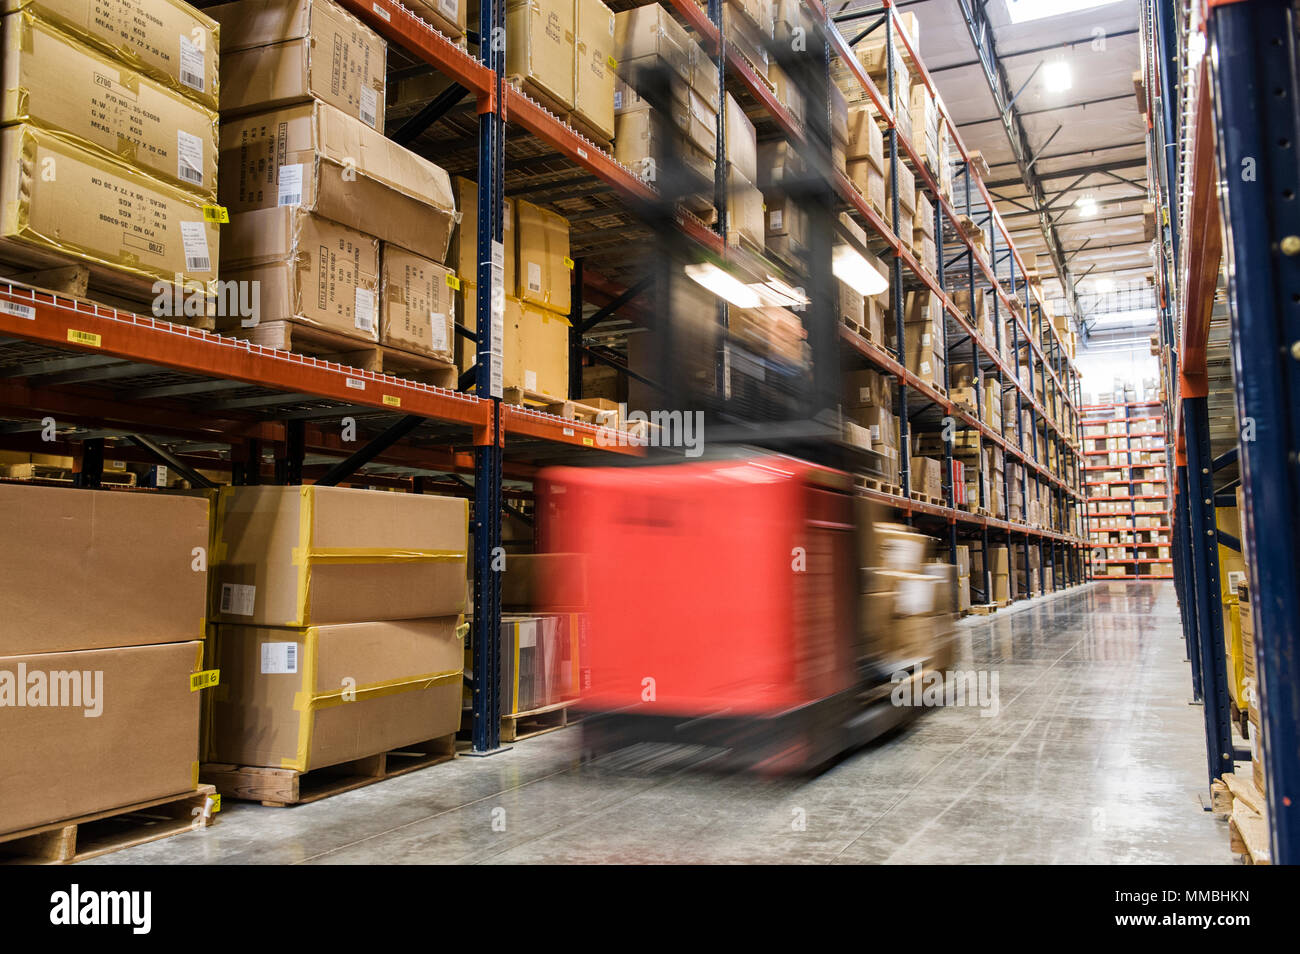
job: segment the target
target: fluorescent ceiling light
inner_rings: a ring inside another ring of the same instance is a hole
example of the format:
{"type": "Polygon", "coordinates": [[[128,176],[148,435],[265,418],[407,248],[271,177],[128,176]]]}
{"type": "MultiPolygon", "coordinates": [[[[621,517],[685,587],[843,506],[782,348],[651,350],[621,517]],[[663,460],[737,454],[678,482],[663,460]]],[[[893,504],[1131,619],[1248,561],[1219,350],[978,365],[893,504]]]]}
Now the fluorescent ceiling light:
{"type": "Polygon", "coordinates": [[[1085,195],[1076,201],[1076,206],[1083,217],[1092,217],[1098,214],[1098,206],[1095,198],[1090,195],[1085,195]]]}
{"type": "Polygon", "coordinates": [[[1045,63],[1043,71],[1045,88],[1050,92],[1063,92],[1069,90],[1072,86],[1072,71],[1069,63],[1062,58],[1045,63]]]}
{"type": "Polygon", "coordinates": [[[1119,0],[1004,0],[1010,21],[1015,24],[1073,13],[1108,5],[1119,0]]]}
{"type": "Polygon", "coordinates": [[[863,296],[872,296],[880,294],[889,288],[889,280],[879,260],[869,253],[865,255],[847,244],[836,245],[833,251],[833,274],[863,296]]]}
{"type": "Polygon", "coordinates": [[[1102,278],[1094,281],[1093,284],[1094,289],[1097,294],[1106,294],[1110,292],[1114,289],[1114,281],[1110,279],[1102,278]]]}
{"type": "Polygon", "coordinates": [[[762,303],[758,294],[736,278],[712,263],[698,263],[684,266],[687,276],[717,296],[740,308],[756,308],[762,303]]]}
{"type": "Polygon", "coordinates": [[[759,296],[764,304],[784,308],[795,308],[807,305],[809,300],[802,290],[794,287],[774,276],[768,274],[764,283],[751,283],[745,286],[759,296]]]}

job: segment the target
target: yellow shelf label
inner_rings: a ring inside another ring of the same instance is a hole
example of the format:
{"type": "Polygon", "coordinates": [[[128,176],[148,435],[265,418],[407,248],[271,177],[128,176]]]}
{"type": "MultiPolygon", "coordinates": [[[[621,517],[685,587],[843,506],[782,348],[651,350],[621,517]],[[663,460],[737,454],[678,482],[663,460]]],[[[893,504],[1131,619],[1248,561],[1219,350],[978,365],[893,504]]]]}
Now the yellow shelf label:
{"type": "Polygon", "coordinates": [[[205,204],[202,211],[204,220],[211,223],[224,224],[229,224],[229,215],[228,210],[225,206],[210,204],[205,204]]]}
{"type": "Polygon", "coordinates": [[[589,437],[585,437],[582,439],[584,446],[594,446],[594,439],[589,437]]]}
{"type": "Polygon", "coordinates": [[[222,797],[220,793],[214,793],[208,797],[211,803],[211,813],[214,814],[221,811],[221,799],[222,797]]]}
{"type": "Polygon", "coordinates": [[[385,394],[382,399],[384,405],[394,407],[401,407],[401,398],[397,396],[385,394]]]}
{"type": "Polygon", "coordinates": [[[563,260],[565,267],[570,270],[573,270],[575,266],[574,260],[566,255],[563,260]]]}
{"type": "Polygon", "coordinates": [[[69,329],[67,332],[67,339],[69,342],[96,347],[100,347],[102,343],[101,335],[75,329],[69,329]]]}
{"type": "Polygon", "coordinates": [[[192,673],[190,676],[190,688],[192,692],[197,691],[215,686],[219,684],[219,680],[220,670],[214,669],[192,673]]]}
{"type": "Polygon", "coordinates": [[[460,278],[454,274],[448,273],[446,276],[446,284],[454,290],[460,290],[461,284],[460,278]]]}

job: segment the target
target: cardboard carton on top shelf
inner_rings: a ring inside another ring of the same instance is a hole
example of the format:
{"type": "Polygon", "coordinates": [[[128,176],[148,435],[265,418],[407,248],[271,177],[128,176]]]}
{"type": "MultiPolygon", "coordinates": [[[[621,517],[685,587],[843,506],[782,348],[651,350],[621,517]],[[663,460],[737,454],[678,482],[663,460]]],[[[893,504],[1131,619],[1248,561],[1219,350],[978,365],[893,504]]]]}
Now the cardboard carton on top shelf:
{"type": "Polygon", "coordinates": [[[444,169],[406,149],[338,109],[323,103],[307,103],[265,113],[225,120],[221,123],[219,176],[221,201],[233,212],[295,205],[438,262],[445,262],[457,213],[450,178],[444,169]]]}
{"type": "MultiPolygon", "coordinates": [[[[190,675],[203,669],[203,642],[190,641],[0,656],[0,673],[60,673],[73,679],[51,680],[50,691],[69,692],[75,704],[8,706],[4,709],[4,745],[0,747],[0,777],[5,778],[5,797],[0,800],[0,834],[106,811],[195,789],[198,768],[201,692],[192,691],[190,675]]],[[[84,621],[89,642],[98,642],[95,620],[84,621]]],[[[148,594],[166,600],[162,586],[150,579],[148,594]]],[[[83,490],[70,492],[89,497],[109,494],[83,490]]],[[[58,604],[66,617],[70,603],[65,599],[58,604]]],[[[192,623],[191,632],[203,632],[192,623]]]]}
{"type": "Polygon", "coordinates": [[[574,108],[579,117],[601,137],[608,140],[614,137],[613,95],[615,76],[615,16],[601,0],[575,0],[575,85],[574,108]]]}
{"type": "Polygon", "coordinates": [[[222,117],[267,111],[312,100],[324,101],[382,133],[386,100],[386,44],[382,38],[350,13],[329,0],[238,0],[207,9],[221,25],[223,81],[220,102],[222,117]]]}
{"type": "MultiPolygon", "coordinates": [[[[410,0],[407,4],[411,10],[451,38],[458,39],[465,34],[468,24],[468,0],[410,0]]],[[[477,31],[478,25],[476,21],[473,28],[477,31]]]]}
{"type": "Polygon", "coordinates": [[[689,85],[692,79],[692,66],[688,46],[693,43],[683,26],[660,4],[650,4],[618,12],[615,16],[615,44],[619,75],[633,85],[638,68],[660,64],[668,66],[689,85]]]}
{"type": "Polygon", "coordinates": [[[527,91],[531,88],[563,110],[573,109],[575,93],[575,0],[509,0],[506,9],[506,75],[522,80],[527,91]]]}
{"type": "Polygon", "coordinates": [[[520,199],[515,204],[517,253],[518,297],[523,301],[562,315],[568,315],[571,305],[571,279],[573,263],[569,256],[569,223],[562,215],[520,199]]]}
{"type": "Polygon", "coordinates": [[[28,11],[7,15],[3,21],[4,45],[2,123],[24,122],[64,134],[84,147],[111,156],[169,184],[214,202],[217,194],[217,117],[214,111],[106,55],[68,37],[53,26],[28,11]]]}
{"type": "Polygon", "coordinates": [[[2,0],[0,8],[3,12],[28,11],[55,25],[58,29],[132,67],[209,108],[218,108],[218,65],[222,30],[212,17],[181,0],[116,0],[112,3],[89,3],[84,0],[2,0]]]}

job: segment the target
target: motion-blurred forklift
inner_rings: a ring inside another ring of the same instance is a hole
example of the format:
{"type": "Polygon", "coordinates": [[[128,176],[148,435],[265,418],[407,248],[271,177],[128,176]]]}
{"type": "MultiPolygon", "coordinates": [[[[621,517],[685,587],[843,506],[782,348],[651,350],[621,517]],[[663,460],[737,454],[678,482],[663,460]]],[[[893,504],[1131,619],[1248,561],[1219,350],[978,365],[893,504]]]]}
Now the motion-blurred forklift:
{"type": "MultiPolygon", "coordinates": [[[[892,673],[912,672],[913,658],[892,658],[881,638],[888,620],[875,618],[866,569],[874,547],[872,506],[855,493],[854,473],[880,474],[880,456],[844,442],[840,414],[842,363],[832,261],[834,243],[854,243],[835,215],[827,42],[818,30],[808,33],[805,51],[773,48],[770,56],[819,107],[807,110],[801,176],[784,180],[788,199],[808,216],[804,285],[753,271],[757,256],[713,257],[686,238],[677,221],[679,199],[710,188],[674,149],[667,125],[672,102],[667,68],[641,70],[636,91],[652,105],[665,147],[654,163],[658,198],[638,211],[655,236],[646,348],[651,348],[661,428],[649,430],[645,456],[615,465],[551,468],[538,479],[537,505],[546,549],[587,555],[588,635],[582,661],[591,681],[582,694],[584,750],[594,755],[637,743],[669,743],[714,753],[710,764],[772,773],[813,769],[902,723],[912,710],[891,704],[892,673]],[[729,297],[742,288],[780,302],[801,318],[807,342],[798,361],[755,355],[729,336],[729,297]],[[671,430],[690,414],[703,421],[703,446],[683,449],[671,430]]],[[[727,163],[719,160],[712,190],[724,237],[727,233],[727,163]]],[[[725,95],[718,122],[720,142],[725,131],[725,95]]]]}

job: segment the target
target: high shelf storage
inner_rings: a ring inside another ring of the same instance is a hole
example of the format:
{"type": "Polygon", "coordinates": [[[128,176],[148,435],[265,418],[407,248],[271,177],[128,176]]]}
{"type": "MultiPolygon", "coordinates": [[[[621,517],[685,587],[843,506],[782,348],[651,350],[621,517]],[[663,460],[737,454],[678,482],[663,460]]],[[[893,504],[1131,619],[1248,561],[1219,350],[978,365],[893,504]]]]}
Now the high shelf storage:
{"type": "Polygon", "coordinates": [[[1172,496],[1169,489],[1164,406],[1157,400],[1083,406],[1084,464],[1093,577],[1111,579],[1172,579],[1170,508],[1172,496]]]}
{"type": "MultiPolygon", "coordinates": [[[[498,631],[501,587],[493,562],[501,547],[503,512],[517,516],[536,470],[552,460],[640,454],[637,446],[605,440],[600,427],[502,401],[494,294],[477,295],[474,329],[457,327],[478,358],[456,390],[298,355],[6,282],[0,284],[0,360],[7,372],[0,391],[5,418],[25,423],[7,432],[4,446],[67,454],[80,460],[80,483],[98,486],[105,442],[135,434],[138,444],[112,446],[114,458],[165,462],[187,473],[214,466],[230,468],[234,483],[350,482],[473,497],[474,616],[480,632],[498,631]],[[39,441],[33,425],[47,415],[76,426],[53,445],[39,441]],[[327,423],[345,415],[356,421],[358,442],[344,443],[327,423]],[[167,441],[185,442],[179,454],[161,447],[167,441]]],[[[1082,582],[1086,572],[1078,376],[1064,330],[1055,323],[955,126],[939,109],[955,163],[951,190],[897,121],[901,92],[894,64],[902,61],[932,94],[937,92],[891,1],[872,11],[831,17],[818,0],[797,6],[829,32],[831,54],[875,109],[884,137],[892,199],[879,211],[842,172],[834,176],[833,191],[889,266],[898,349],[838,325],[839,342],[851,364],[876,369],[894,380],[902,450],[896,491],[863,485],[861,493],[947,541],[953,556],[961,539],[983,550],[1009,544],[1039,567],[1038,591],[1082,582]],[[977,368],[970,401],[908,369],[902,353],[904,296],[910,291],[931,293],[942,308],[944,367],[965,361],[977,368]],[[899,177],[905,167],[933,208],[936,255],[932,270],[914,252],[912,219],[899,204],[899,177]],[[938,499],[914,486],[909,452],[913,433],[970,435],[944,441],[942,491],[938,499]],[[1000,452],[1012,481],[975,480],[974,500],[954,477],[954,441],[971,440],[982,478],[986,450],[1000,452]],[[857,59],[840,23],[859,41],[872,34],[886,38],[888,71],[882,90],[857,59]],[[989,419],[982,389],[991,387],[1010,412],[1002,426],[989,419]],[[992,320],[981,328],[980,295],[992,320]]],[[[584,341],[614,315],[647,311],[628,237],[643,233],[634,212],[657,196],[656,187],[506,79],[505,44],[476,44],[479,36],[505,36],[505,3],[483,0],[467,51],[395,0],[337,0],[389,42],[394,76],[430,67],[451,82],[388,135],[477,183],[477,206],[459,211],[477,222],[477,288],[500,288],[505,195],[567,210],[578,200],[586,211],[573,215],[572,353],[611,362],[584,341]]],[[[716,59],[721,89],[734,93],[764,138],[805,143],[806,128],[724,35],[722,3],[670,0],[666,5],[716,59]]],[[[681,235],[700,255],[755,276],[797,277],[788,266],[726,240],[726,197],[717,195],[718,222],[710,227],[684,208],[675,216],[681,235]]],[[[499,747],[497,641],[475,639],[474,749],[485,753],[499,747]]]]}
{"type": "Polygon", "coordinates": [[[1297,141],[1294,9],[1281,0],[1249,0],[1179,9],[1167,4],[1144,3],[1144,82],[1148,128],[1148,160],[1160,224],[1155,256],[1161,311],[1159,346],[1167,390],[1173,397],[1169,426],[1175,445],[1174,567],[1195,697],[1203,703],[1209,783],[1234,774],[1234,761],[1261,760],[1271,844],[1262,847],[1276,864],[1300,862],[1300,632],[1296,601],[1300,588],[1300,560],[1295,529],[1300,511],[1300,484],[1296,470],[1300,384],[1294,343],[1300,339],[1296,253],[1300,251],[1296,146],[1297,141]],[[1225,579],[1220,552],[1240,552],[1248,579],[1249,603],[1241,605],[1240,627],[1253,633],[1254,698],[1248,731],[1258,728],[1263,749],[1234,745],[1225,645],[1225,579]],[[1220,523],[1219,512],[1236,506],[1240,488],[1239,537],[1220,523]]]}

